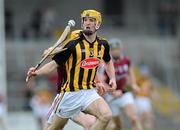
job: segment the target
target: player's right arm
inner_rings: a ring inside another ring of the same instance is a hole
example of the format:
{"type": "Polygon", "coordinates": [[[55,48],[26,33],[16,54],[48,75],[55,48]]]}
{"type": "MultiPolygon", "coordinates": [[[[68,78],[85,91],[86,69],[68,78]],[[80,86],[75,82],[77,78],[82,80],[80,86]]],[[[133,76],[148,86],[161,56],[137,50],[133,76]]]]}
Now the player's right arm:
{"type": "Polygon", "coordinates": [[[31,67],[28,71],[27,76],[30,77],[30,78],[26,81],[28,82],[31,78],[32,77],[34,77],[38,75],[44,75],[48,74],[58,67],[60,65],[64,64],[68,59],[70,57],[73,46],[74,41],[73,43],[73,41],[69,41],[64,47],[64,48],[68,48],[64,50],[59,53],[55,54],[55,55],[52,59],[52,61],[51,61],[40,68],[41,69],[36,70],[35,67],[31,67]]]}
{"type": "MultiPolygon", "coordinates": [[[[52,61],[51,61],[40,68],[41,69],[36,70],[35,67],[32,67],[28,70],[27,75],[27,76],[32,77],[43,75],[46,75],[50,73],[59,66],[58,65],[53,59],[52,61]]],[[[31,79],[30,77],[29,81],[31,79]]]]}
{"type": "Polygon", "coordinates": [[[40,75],[44,75],[48,74],[54,70],[54,69],[58,67],[58,65],[60,65],[66,62],[69,57],[71,53],[71,49],[69,46],[67,49],[57,54],[51,59],[54,59],[40,68],[41,69],[36,70],[35,67],[31,67],[28,72],[27,75],[28,76],[30,77],[40,75]]]}

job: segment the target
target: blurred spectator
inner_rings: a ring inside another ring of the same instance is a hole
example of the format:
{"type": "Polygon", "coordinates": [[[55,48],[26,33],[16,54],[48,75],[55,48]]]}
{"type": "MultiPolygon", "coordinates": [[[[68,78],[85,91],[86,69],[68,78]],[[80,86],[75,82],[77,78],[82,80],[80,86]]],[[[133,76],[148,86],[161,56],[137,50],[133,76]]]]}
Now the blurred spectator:
{"type": "Polygon", "coordinates": [[[177,26],[178,22],[179,8],[178,2],[175,0],[171,1],[161,1],[159,5],[157,13],[158,15],[158,25],[160,33],[161,34],[170,34],[174,36],[178,35],[177,34],[178,29],[177,26]]]}
{"type": "Polygon", "coordinates": [[[31,99],[30,106],[31,106],[34,117],[37,119],[40,129],[41,130],[43,130],[46,119],[46,116],[51,105],[52,92],[50,90],[47,83],[42,81],[43,82],[39,82],[38,86],[36,86],[35,90],[34,88],[34,93],[31,99]]]}
{"type": "Polygon", "coordinates": [[[31,110],[30,101],[32,97],[33,93],[31,89],[32,88],[26,87],[25,94],[24,92],[25,96],[24,94],[25,98],[24,96],[25,100],[24,105],[24,110],[28,111],[31,110]]]}
{"type": "Polygon", "coordinates": [[[55,16],[56,14],[54,10],[50,8],[49,8],[47,9],[46,9],[42,16],[42,21],[41,28],[42,34],[44,37],[48,37],[52,36],[53,31],[55,23],[55,16]]]}
{"type": "Polygon", "coordinates": [[[14,22],[13,19],[14,21],[13,16],[13,11],[9,8],[5,8],[5,27],[6,35],[9,39],[9,37],[13,37],[14,35],[14,31],[13,22],[14,22]]]}
{"type": "Polygon", "coordinates": [[[112,20],[112,24],[116,26],[123,26],[125,24],[123,20],[124,20],[123,18],[125,10],[125,0],[106,0],[108,1],[104,1],[103,4],[104,8],[102,9],[104,9],[104,13],[108,16],[108,18],[112,20]]]}
{"type": "Polygon", "coordinates": [[[30,24],[30,26],[33,32],[33,34],[35,38],[39,38],[41,36],[41,32],[40,28],[41,30],[42,18],[42,11],[39,9],[37,9],[33,12],[30,24]]]}
{"type": "Polygon", "coordinates": [[[21,32],[21,36],[24,40],[29,38],[30,34],[29,35],[30,31],[30,30],[28,26],[27,25],[23,25],[22,31],[21,32]]]}
{"type": "Polygon", "coordinates": [[[150,73],[149,66],[142,61],[142,63],[141,61],[139,68],[140,66],[140,71],[142,75],[149,77],[150,75],[150,73]]]}

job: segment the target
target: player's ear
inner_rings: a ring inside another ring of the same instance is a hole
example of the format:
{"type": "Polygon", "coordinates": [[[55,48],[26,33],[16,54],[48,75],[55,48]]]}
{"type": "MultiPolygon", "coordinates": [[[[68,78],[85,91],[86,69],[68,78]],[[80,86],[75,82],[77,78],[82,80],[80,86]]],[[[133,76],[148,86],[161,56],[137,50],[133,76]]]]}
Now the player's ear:
{"type": "Polygon", "coordinates": [[[95,29],[98,30],[100,26],[97,26],[96,24],[95,29]]]}
{"type": "Polygon", "coordinates": [[[95,27],[96,30],[98,30],[100,26],[100,23],[98,23],[95,27]]]}

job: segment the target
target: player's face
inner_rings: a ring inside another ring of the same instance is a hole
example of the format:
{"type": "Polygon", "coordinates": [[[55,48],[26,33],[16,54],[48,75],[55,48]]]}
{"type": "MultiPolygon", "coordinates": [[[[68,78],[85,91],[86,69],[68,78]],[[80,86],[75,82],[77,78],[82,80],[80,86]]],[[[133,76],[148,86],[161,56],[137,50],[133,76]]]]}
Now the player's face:
{"type": "Polygon", "coordinates": [[[122,49],[118,48],[114,48],[116,49],[111,49],[111,51],[110,52],[113,58],[116,59],[120,58],[121,53],[122,49]]]}
{"type": "Polygon", "coordinates": [[[83,20],[82,27],[83,31],[88,34],[88,32],[91,36],[94,32],[95,34],[96,28],[95,30],[96,20],[94,18],[90,17],[85,17],[83,20]]]}

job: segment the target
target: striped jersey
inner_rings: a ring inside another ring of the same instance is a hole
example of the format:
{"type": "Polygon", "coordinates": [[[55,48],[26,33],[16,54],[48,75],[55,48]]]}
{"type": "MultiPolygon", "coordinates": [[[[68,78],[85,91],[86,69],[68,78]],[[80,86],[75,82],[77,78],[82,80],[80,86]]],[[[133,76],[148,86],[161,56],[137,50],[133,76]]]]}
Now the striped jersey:
{"type": "Polygon", "coordinates": [[[99,37],[96,37],[95,41],[91,43],[87,41],[82,32],[80,31],[78,35],[77,36],[72,38],[68,41],[64,47],[64,48],[68,48],[66,50],[59,53],[54,56],[53,59],[58,65],[62,65],[62,63],[65,67],[65,73],[63,76],[64,80],[63,85],[61,91],[65,91],[65,92],[82,90],[91,89],[95,87],[95,79],[96,73],[98,66],[103,59],[105,62],[109,62],[111,58],[109,52],[109,46],[108,42],[104,39],[99,37]]]}
{"type": "MultiPolygon", "coordinates": [[[[115,89],[120,90],[122,90],[123,93],[127,92],[128,90],[129,92],[129,88],[127,88],[127,80],[129,73],[129,67],[131,66],[131,62],[129,58],[126,56],[121,56],[119,59],[115,60],[113,60],[114,67],[115,71],[116,80],[117,88],[115,89]]],[[[109,79],[106,72],[105,73],[105,69],[103,66],[100,68],[100,72],[99,70],[100,75],[105,75],[105,79],[106,81],[104,82],[109,83],[109,79]]]]}

